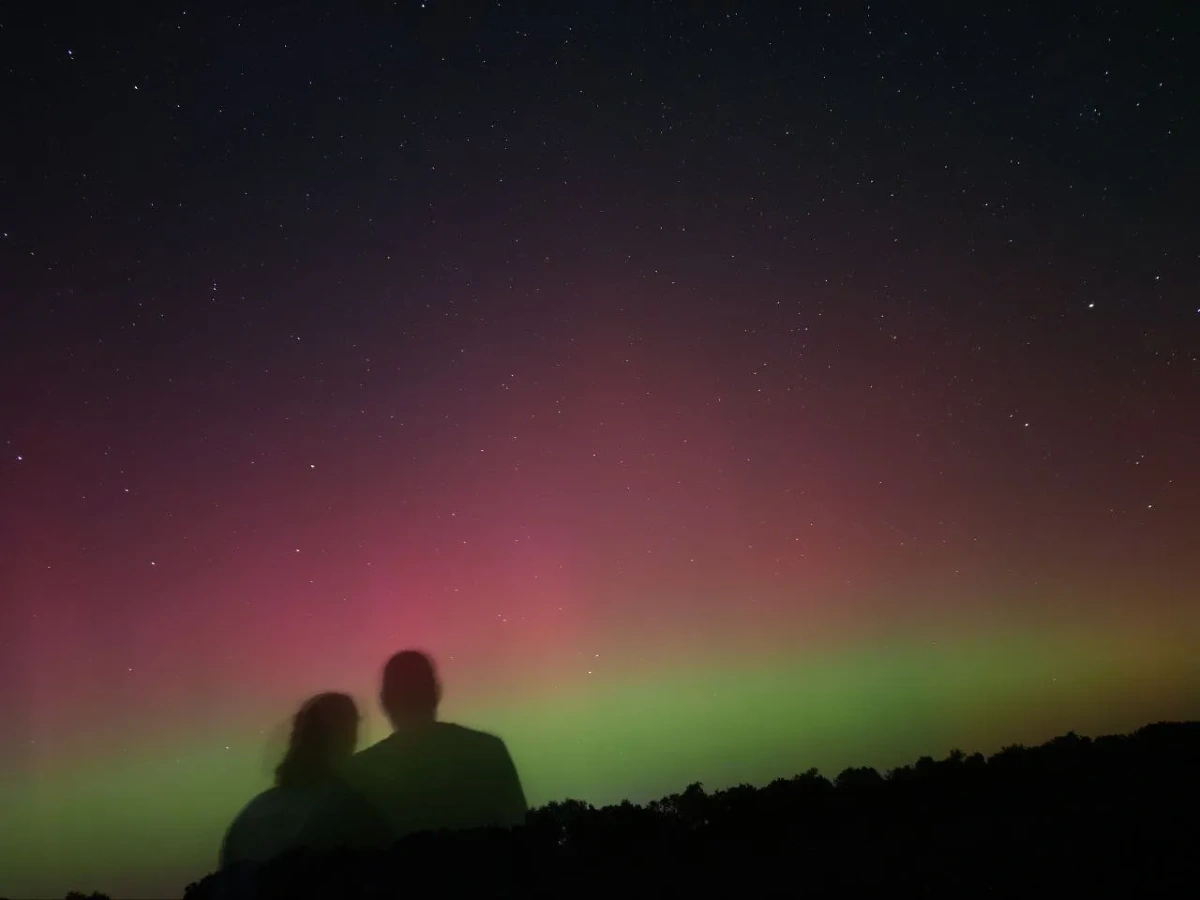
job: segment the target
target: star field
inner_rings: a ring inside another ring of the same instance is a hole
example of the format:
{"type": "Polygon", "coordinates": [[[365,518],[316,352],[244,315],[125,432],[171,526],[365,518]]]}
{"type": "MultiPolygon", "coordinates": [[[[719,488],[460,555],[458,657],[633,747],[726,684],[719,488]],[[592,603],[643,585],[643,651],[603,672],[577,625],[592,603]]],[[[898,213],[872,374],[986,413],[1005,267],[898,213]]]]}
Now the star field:
{"type": "Polygon", "coordinates": [[[0,893],[48,897],[82,886],[134,897],[173,892],[211,867],[227,819],[268,779],[287,715],[316,690],[352,690],[379,738],[374,681],[386,656],[405,645],[427,647],[444,669],[447,713],[505,735],[532,799],[645,800],[701,779],[709,786],[909,758],[1200,716],[1196,542],[1200,534],[1200,283],[1194,23],[1180,5],[1028,8],[638,4],[425,3],[331,10],[310,4],[6,11],[0,18],[5,136],[0,152],[0,532],[5,546],[0,613],[0,784],[15,800],[0,812],[0,845],[19,849],[0,893]]]}

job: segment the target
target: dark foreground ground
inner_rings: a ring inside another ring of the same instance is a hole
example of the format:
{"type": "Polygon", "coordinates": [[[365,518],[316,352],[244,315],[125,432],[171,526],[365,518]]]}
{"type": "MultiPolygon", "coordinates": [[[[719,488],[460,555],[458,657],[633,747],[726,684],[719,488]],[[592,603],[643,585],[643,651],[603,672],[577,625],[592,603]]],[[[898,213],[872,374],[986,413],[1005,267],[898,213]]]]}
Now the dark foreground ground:
{"type": "Polygon", "coordinates": [[[847,769],[831,782],[814,771],[758,788],[743,786],[707,795],[699,784],[644,807],[626,804],[598,809],[573,800],[532,811],[525,827],[511,831],[412,835],[384,853],[295,854],[262,867],[213,874],[187,887],[186,900],[244,897],[278,898],[539,897],[740,897],[744,896],[1005,897],[1194,897],[1200,883],[1200,722],[1154,724],[1129,735],[1088,739],[1069,734],[1035,748],[1010,747],[989,758],[955,752],[941,762],[928,758],[882,775],[871,769],[847,769]]]}

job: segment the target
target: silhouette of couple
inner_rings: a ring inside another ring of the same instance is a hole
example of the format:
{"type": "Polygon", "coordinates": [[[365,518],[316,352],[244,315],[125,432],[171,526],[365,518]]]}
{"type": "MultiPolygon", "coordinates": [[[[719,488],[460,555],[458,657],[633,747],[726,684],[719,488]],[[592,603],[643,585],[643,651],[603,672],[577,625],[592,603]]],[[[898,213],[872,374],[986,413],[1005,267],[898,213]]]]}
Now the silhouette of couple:
{"type": "Polygon", "coordinates": [[[381,847],[414,832],[523,824],[528,807],[515,766],[503,741],[496,736],[436,720],[442,690],[431,659],[423,653],[410,650],[395,654],[384,667],[380,702],[393,727],[392,735],[355,755],[360,717],[354,700],[346,694],[324,693],[309,699],[294,716],[289,746],[276,771],[275,786],[254,798],[237,816],[222,842],[220,861],[222,869],[240,862],[265,862],[295,848],[326,850],[342,847],[381,847]]]}

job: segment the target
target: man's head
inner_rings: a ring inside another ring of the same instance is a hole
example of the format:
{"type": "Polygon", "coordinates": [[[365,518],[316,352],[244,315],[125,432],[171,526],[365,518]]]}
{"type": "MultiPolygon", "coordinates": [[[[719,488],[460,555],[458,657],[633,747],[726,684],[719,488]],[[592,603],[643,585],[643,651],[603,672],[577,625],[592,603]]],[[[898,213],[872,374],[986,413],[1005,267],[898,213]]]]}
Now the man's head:
{"type": "Polygon", "coordinates": [[[432,660],[424,653],[413,649],[396,653],[384,667],[381,697],[382,706],[394,727],[436,721],[436,711],[441,695],[441,689],[432,660]]]}

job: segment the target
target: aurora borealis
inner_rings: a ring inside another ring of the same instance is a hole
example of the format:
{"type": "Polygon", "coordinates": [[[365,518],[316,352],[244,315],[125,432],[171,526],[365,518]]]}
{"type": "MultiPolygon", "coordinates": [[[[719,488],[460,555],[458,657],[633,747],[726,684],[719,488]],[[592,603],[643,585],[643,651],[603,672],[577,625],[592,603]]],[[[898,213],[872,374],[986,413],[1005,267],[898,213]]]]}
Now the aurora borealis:
{"type": "Polygon", "coordinates": [[[440,662],[447,716],[504,736],[531,800],[648,801],[698,780],[711,788],[851,765],[893,766],[931,755],[1200,717],[1200,476],[1196,123],[1185,116],[1198,66],[1176,39],[1181,22],[1151,9],[927,14],[857,10],[563,4],[555,9],[412,3],[361,14],[299,5],[253,11],[7,13],[0,37],[12,62],[0,202],[1,367],[0,896],[60,896],[72,888],[138,898],[173,894],[214,867],[221,833],[242,803],[268,783],[292,711],[318,690],[352,691],[367,716],[367,741],[384,736],[374,682],[393,650],[422,646],[440,662]]]}

